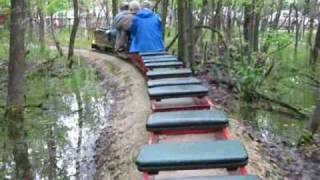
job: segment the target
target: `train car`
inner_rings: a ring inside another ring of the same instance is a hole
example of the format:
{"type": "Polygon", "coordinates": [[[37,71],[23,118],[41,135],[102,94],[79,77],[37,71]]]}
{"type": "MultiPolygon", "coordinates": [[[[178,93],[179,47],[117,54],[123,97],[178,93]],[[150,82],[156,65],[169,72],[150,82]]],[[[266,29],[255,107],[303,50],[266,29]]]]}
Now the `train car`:
{"type": "Polygon", "coordinates": [[[103,50],[107,52],[115,52],[115,39],[113,35],[112,37],[112,33],[111,28],[103,27],[105,28],[98,28],[94,31],[94,35],[91,47],[94,49],[99,50],[103,50]]]}

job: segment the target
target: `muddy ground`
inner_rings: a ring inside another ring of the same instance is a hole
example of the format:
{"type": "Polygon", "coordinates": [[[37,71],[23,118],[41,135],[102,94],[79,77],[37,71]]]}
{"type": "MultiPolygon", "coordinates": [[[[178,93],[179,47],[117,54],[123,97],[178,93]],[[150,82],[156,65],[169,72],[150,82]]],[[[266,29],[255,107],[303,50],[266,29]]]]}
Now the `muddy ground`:
{"type": "MultiPolygon", "coordinates": [[[[96,69],[99,74],[104,81],[108,81],[106,89],[112,87],[116,101],[112,118],[110,120],[110,125],[101,136],[97,144],[97,149],[96,162],[98,166],[96,177],[95,179],[118,180],[132,180],[141,179],[141,173],[138,172],[134,163],[136,157],[142,145],[146,144],[148,135],[145,129],[146,119],[151,112],[150,108],[150,104],[145,85],[145,80],[138,70],[128,62],[103,53],[86,50],[76,50],[75,53],[83,57],[92,67],[96,69]]],[[[262,147],[260,143],[250,136],[250,134],[245,127],[238,120],[231,120],[231,129],[234,138],[243,142],[248,150],[250,159],[249,168],[250,173],[259,175],[262,179],[280,179],[277,166],[273,163],[265,159],[262,154],[262,147]]],[[[199,172],[195,174],[200,174],[204,172],[199,172]]],[[[189,139],[188,135],[185,139],[189,139]]]]}

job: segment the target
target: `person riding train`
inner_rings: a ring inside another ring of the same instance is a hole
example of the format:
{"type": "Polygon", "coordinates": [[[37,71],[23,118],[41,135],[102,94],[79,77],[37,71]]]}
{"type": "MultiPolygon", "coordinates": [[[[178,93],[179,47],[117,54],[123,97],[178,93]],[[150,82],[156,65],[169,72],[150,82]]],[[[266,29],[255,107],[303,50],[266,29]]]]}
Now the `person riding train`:
{"type": "Polygon", "coordinates": [[[164,44],[164,39],[163,35],[162,22],[160,16],[152,11],[151,9],[152,5],[149,1],[144,1],[141,5],[142,7],[136,14],[134,18],[133,19],[132,24],[130,29],[131,37],[131,43],[129,52],[132,53],[142,52],[155,51],[162,51],[165,49],[164,44]]]}

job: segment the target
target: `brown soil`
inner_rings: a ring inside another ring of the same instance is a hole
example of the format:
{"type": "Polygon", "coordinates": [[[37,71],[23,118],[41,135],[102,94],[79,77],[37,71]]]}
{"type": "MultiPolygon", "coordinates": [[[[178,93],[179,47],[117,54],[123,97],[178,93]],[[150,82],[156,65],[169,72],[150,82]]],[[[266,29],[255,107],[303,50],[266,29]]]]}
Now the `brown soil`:
{"type": "MultiPolygon", "coordinates": [[[[113,80],[115,85],[121,94],[117,99],[117,112],[110,122],[110,126],[101,137],[100,142],[103,142],[97,150],[97,158],[98,170],[96,179],[117,180],[135,180],[142,179],[141,173],[137,171],[134,161],[142,145],[146,144],[148,135],[145,129],[146,119],[151,112],[150,107],[150,103],[145,86],[145,80],[138,70],[129,63],[109,55],[97,52],[93,52],[88,50],[76,50],[76,53],[86,59],[89,64],[99,72],[104,79],[113,80]]],[[[275,174],[277,167],[263,158],[261,145],[251,137],[244,126],[236,120],[231,120],[231,129],[234,138],[243,142],[248,150],[250,161],[248,168],[250,173],[258,175],[264,179],[279,179],[275,174]]],[[[189,175],[193,176],[225,174],[227,172],[221,171],[197,171],[179,172],[161,173],[159,177],[184,176],[189,175]]],[[[214,139],[214,136],[208,135],[200,136],[187,135],[179,137],[169,138],[165,137],[160,141],[180,141],[210,139],[214,139]]]]}
{"type": "Polygon", "coordinates": [[[110,125],[106,130],[99,140],[99,146],[97,149],[97,156],[96,161],[98,165],[98,169],[96,179],[117,180],[124,180],[141,179],[141,175],[137,170],[134,161],[142,145],[146,144],[147,140],[147,134],[145,127],[146,119],[151,112],[150,107],[150,103],[145,86],[145,81],[143,77],[136,68],[126,61],[102,53],[85,50],[76,50],[75,53],[83,57],[94,68],[98,71],[102,78],[108,81],[112,80],[119,91],[121,91],[121,95],[117,100],[117,112],[114,117],[110,120],[110,125]]]}

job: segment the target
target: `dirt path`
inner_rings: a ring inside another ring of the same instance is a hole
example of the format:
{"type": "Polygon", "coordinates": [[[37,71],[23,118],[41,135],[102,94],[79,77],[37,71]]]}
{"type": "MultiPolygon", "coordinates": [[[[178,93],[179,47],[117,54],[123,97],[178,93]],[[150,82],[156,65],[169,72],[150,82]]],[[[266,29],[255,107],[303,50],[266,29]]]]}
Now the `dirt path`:
{"type": "MultiPolygon", "coordinates": [[[[144,78],[136,68],[129,63],[109,55],[88,50],[76,50],[75,53],[83,57],[92,67],[96,69],[105,81],[113,81],[108,86],[116,86],[115,91],[120,92],[121,95],[117,98],[116,107],[117,114],[110,120],[110,126],[101,137],[102,146],[97,149],[98,155],[97,159],[98,171],[96,179],[117,180],[136,180],[141,179],[141,173],[138,172],[134,163],[135,158],[141,146],[147,143],[147,133],[145,129],[146,119],[151,112],[150,107],[150,102],[146,91],[144,78]]],[[[250,173],[258,175],[264,179],[278,179],[273,176],[273,171],[277,168],[261,156],[262,147],[257,142],[253,141],[244,128],[237,120],[231,120],[231,130],[235,139],[238,139],[243,142],[248,150],[250,161],[248,168],[250,173]]],[[[227,172],[211,170],[209,171],[175,172],[167,173],[163,173],[158,177],[181,176],[188,174],[194,176],[201,175],[224,174],[227,172]]],[[[206,135],[202,136],[185,135],[181,137],[169,138],[164,137],[162,141],[183,141],[193,139],[212,139],[215,137],[206,135]]]]}
{"type": "Polygon", "coordinates": [[[98,165],[98,170],[96,179],[117,180],[126,180],[139,179],[141,175],[136,169],[134,162],[135,157],[136,157],[141,146],[147,142],[147,133],[145,129],[146,119],[151,112],[150,107],[150,103],[145,86],[145,81],[143,77],[136,68],[127,62],[106,54],[87,50],[76,50],[75,53],[86,59],[91,66],[96,69],[105,81],[112,81],[115,83],[107,83],[111,86],[111,84],[115,84],[117,91],[121,91],[120,95],[117,99],[117,106],[115,116],[111,119],[110,127],[106,129],[105,133],[100,140],[100,149],[98,149],[99,158],[96,160],[98,165]]]}

